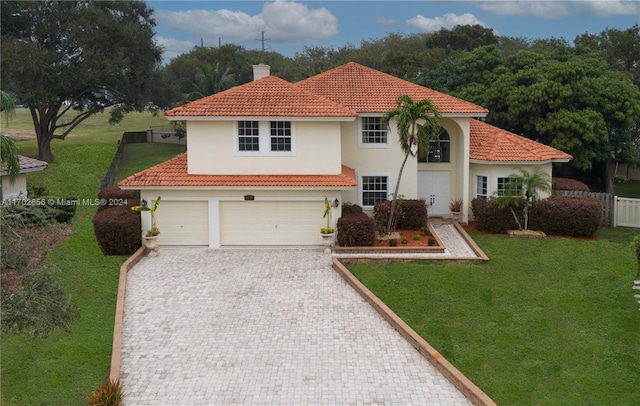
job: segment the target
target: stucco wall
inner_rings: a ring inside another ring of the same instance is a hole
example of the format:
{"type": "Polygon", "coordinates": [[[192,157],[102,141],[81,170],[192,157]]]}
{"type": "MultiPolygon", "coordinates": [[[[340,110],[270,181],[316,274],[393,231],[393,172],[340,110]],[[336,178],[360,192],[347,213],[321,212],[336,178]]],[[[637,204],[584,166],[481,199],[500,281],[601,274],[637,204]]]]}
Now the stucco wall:
{"type": "Polygon", "coordinates": [[[9,176],[2,176],[2,198],[5,199],[14,198],[19,196],[22,197],[27,197],[27,189],[26,174],[18,174],[13,185],[9,180],[9,176]]]}
{"type": "Polygon", "coordinates": [[[258,154],[244,155],[236,151],[236,121],[188,121],[187,129],[189,139],[188,150],[189,157],[188,170],[192,174],[341,174],[341,164],[340,123],[329,121],[292,121],[293,143],[293,154],[289,155],[285,153],[280,156],[258,154]]]}
{"type": "MultiPolygon", "coordinates": [[[[520,168],[532,172],[536,166],[523,164],[524,165],[510,164],[503,165],[499,164],[482,164],[474,163],[470,165],[470,183],[469,191],[470,199],[476,198],[476,176],[479,175],[488,177],[488,193],[491,197],[497,190],[497,177],[508,177],[509,175],[515,173],[516,168],[520,168]]],[[[550,176],[552,176],[552,163],[547,163],[540,166],[539,167],[550,176]]],[[[546,193],[540,193],[540,198],[545,198],[550,195],[546,193]]]]}

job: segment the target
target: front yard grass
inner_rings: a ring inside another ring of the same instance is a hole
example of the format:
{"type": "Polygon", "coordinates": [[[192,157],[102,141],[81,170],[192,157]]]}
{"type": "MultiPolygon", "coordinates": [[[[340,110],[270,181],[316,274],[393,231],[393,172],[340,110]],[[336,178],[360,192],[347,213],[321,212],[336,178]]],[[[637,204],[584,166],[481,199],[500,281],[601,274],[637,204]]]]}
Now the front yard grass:
{"type": "Polygon", "coordinates": [[[628,182],[620,183],[614,183],[615,194],[620,197],[633,198],[640,198],[640,180],[633,180],[628,182]]]}
{"type": "Polygon", "coordinates": [[[628,243],[640,229],[602,229],[598,241],[582,241],[565,238],[519,239],[473,232],[472,237],[491,260],[484,264],[428,263],[357,264],[349,267],[355,275],[406,322],[500,405],[594,405],[635,404],[640,394],[640,345],[640,313],[631,288],[638,268],[628,243]]]}
{"type": "MultiPolygon", "coordinates": [[[[57,268],[56,279],[72,297],[77,313],[71,334],[55,330],[47,339],[31,339],[10,335],[3,335],[1,344],[1,390],[0,405],[86,405],[86,398],[108,374],[110,361],[119,268],[126,258],[120,256],[104,257],[97,244],[93,230],[92,221],[96,206],[79,206],[72,223],[73,229],[71,237],[56,247],[47,257],[57,268]]],[[[51,146],[55,159],[46,170],[28,174],[28,181],[31,186],[44,186],[50,196],[95,200],[101,182],[117,148],[116,141],[125,130],[143,130],[153,123],[166,123],[165,119],[147,114],[133,113],[126,116],[125,121],[118,127],[108,126],[108,115],[99,115],[77,129],[78,135],[69,137],[63,141],[54,141],[51,146]]],[[[37,157],[36,140],[18,141],[19,153],[37,157]]],[[[19,109],[17,117],[9,123],[9,130],[28,127],[24,109],[19,109]]],[[[155,164],[164,160],[164,156],[158,156],[155,164]]]]}

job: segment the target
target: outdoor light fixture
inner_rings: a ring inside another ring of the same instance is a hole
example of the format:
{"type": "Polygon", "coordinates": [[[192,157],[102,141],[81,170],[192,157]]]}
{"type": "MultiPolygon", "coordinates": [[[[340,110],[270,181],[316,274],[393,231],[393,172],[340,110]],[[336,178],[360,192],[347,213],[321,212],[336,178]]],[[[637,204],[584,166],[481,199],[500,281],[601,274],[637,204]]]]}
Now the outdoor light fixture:
{"type": "Polygon", "coordinates": [[[143,199],[141,202],[141,206],[143,207],[147,207],[148,203],[147,201],[143,199]]]}
{"type": "Polygon", "coordinates": [[[336,198],[334,202],[334,207],[337,208],[339,207],[339,203],[340,203],[338,199],[336,198]]]}

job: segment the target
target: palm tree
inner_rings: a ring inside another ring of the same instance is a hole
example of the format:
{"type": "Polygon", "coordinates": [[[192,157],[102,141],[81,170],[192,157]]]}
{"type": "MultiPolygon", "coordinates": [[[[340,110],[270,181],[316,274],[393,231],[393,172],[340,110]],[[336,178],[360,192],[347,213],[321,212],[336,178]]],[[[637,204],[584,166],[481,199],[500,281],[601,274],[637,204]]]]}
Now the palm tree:
{"type": "Polygon", "coordinates": [[[551,193],[552,189],[551,178],[548,173],[542,171],[540,167],[536,167],[530,172],[521,168],[515,169],[515,173],[509,175],[510,182],[507,188],[497,192],[498,200],[498,206],[502,209],[509,207],[518,226],[522,230],[523,228],[515,212],[514,207],[522,206],[524,221],[524,230],[528,230],[529,209],[539,198],[539,192],[551,193]]]}
{"type": "MultiPolygon", "coordinates": [[[[3,134],[0,134],[0,171],[7,171],[11,183],[14,182],[20,170],[20,162],[17,148],[13,140],[3,134]]],[[[0,109],[8,122],[10,117],[14,114],[16,105],[15,102],[15,97],[9,92],[0,90],[0,109]]]]}
{"type": "Polygon", "coordinates": [[[395,118],[397,122],[398,139],[402,149],[404,156],[399,172],[391,205],[387,227],[387,232],[391,232],[398,194],[399,186],[403,171],[406,163],[409,156],[415,157],[424,153],[428,150],[429,145],[429,141],[436,138],[439,132],[439,120],[440,114],[436,106],[429,99],[423,99],[416,102],[408,95],[400,95],[396,100],[396,107],[386,113],[381,119],[383,126],[388,126],[391,119],[395,118]],[[413,148],[415,145],[415,152],[413,148]]]}
{"type": "Polygon", "coordinates": [[[214,66],[204,63],[196,67],[195,71],[194,82],[187,81],[185,85],[189,87],[189,93],[185,96],[188,102],[198,99],[220,92],[229,88],[233,83],[233,77],[230,73],[230,69],[228,68],[222,70],[218,62],[214,66]]]}

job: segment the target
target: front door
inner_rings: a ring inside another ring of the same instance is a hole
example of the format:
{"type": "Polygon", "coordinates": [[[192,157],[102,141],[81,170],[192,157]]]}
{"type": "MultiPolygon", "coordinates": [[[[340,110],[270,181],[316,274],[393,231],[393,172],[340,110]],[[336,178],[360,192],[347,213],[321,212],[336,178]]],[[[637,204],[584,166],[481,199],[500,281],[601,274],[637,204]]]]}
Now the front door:
{"type": "Polygon", "coordinates": [[[418,198],[425,199],[428,207],[428,212],[429,216],[444,216],[449,214],[450,190],[450,171],[418,171],[418,198]]]}

